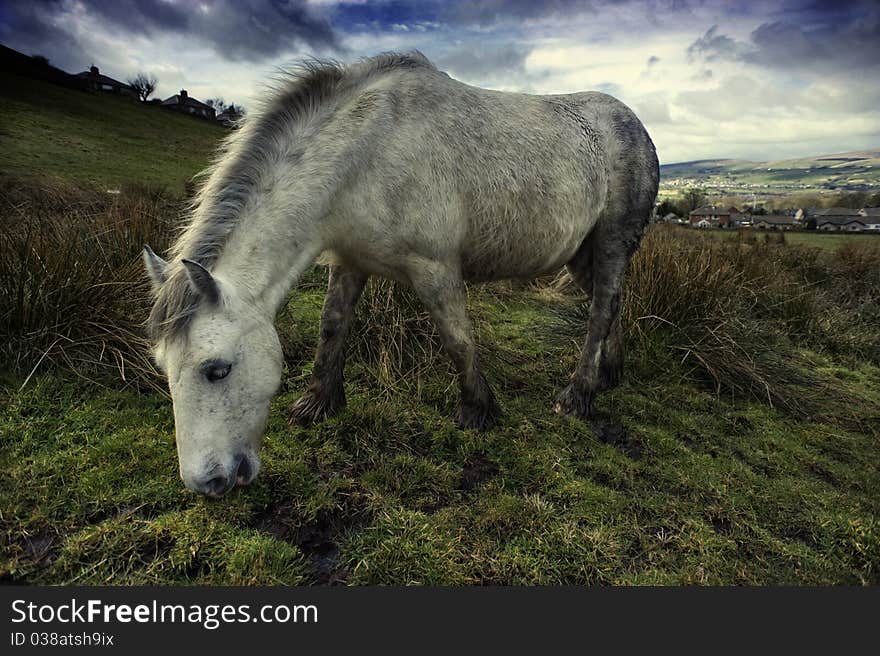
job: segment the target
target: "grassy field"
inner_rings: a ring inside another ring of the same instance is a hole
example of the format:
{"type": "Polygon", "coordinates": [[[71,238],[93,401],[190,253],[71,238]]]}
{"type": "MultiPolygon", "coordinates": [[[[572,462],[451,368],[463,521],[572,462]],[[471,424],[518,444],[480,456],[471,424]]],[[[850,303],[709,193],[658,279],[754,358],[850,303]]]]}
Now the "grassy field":
{"type": "Polygon", "coordinates": [[[277,320],[286,360],[285,382],[273,405],[263,451],[263,470],[255,484],[214,501],[188,494],[178,477],[171,405],[145,355],[140,324],[149,305],[138,256],[143,241],[166,247],[183,199],[139,186],[115,196],[84,188],[77,171],[66,171],[74,186],[34,184],[25,165],[0,187],[0,580],[7,583],[98,584],[873,584],[880,582],[880,339],[880,251],[862,243],[835,250],[785,244],[743,244],[708,238],[704,232],[654,228],[632,263],[624,302],[627,368],[623,385],[598,397],[596,416],[588,424],[552,414],[552,403],[577,361],[585,317],[584,297],[563,277],[527,285],[503,283],[469,289],[483,363],[504,412],[501,425],[485,434],[456,430],[452,420],[458,390],[431,326],[410,293],[373,283],[361,303],[346,372],[349,408],[311,430],[288,425],[286,412],[306,387],[317,337],[326,273],[318,267],[301,281],[277,320]]]}
{"type": "Polygon", "coordinates": [[[183,193],[183,183],[204,167],[218,141],[227,131],[218,124],[175,113],[128,99],[76,91],[5,73],[0,74],[0,176],[24,178],[44,182],[60,179],[115,188],[130,184],[142,184],[154,187],[166,187],[178,194],[183,193]]]}
{"type": "MultiPolygon", "coordinates": [[[[848,245],[861,245],[880,248],[880,235],[859,233],[835,233],[816,231],[792,231],[784,233],[786,242],[791,245],[815,248],[830,252],[835,252],[842,247],[848,245]]],[[[734,240],[739,239],[739,231],[735,230],[706,229],[705,234],[717,239],[734,240]]],[[[775,238],[779,233],[774,231],[764,232],[755,229],[754,234],[758,240],[766,239],[766,235],[771,235],[771,239],[775,238]]]]}
{"type": "Polygon", "coordinates": [[[1,422],[4,555],[0,567],[5,581],[41,583],[389,584],[674,583],[726,584],[877,583],[880,560],[876,422],[880,391],[877,366],[846,367],[811,353],[809,361],[824,377],[845,384],[858,408],[850,421],[795,416],[757,401],[717,394],[694,380],[675,358],[636,350],[624,386],[600,398],[596,420],[590,426],[551,413],[552,398],[576,361],[576,346],[551,338],[554,302],[535,289],[499,296],[489,289],[472,294],[489,370],[505,413],[502,426],[485,434],[457,431],[451,421],[455,398],[450,369],[440,357],[417,376],[385,381],[374,363],[356,358],[348,368],[349,408],[341,415],[311,430],[288,426],[285,412],[305,387],[323,293],[319,286],[295,293],[279,322],[288,348],[288,378],[274,406],[264,451],[264,470],[255,485],[215,502],[186,493],[177,477],[170,402],[160,394],[115,389],[55,376],[41,375],[19,392],[20,378],[7,381],[1,422]]]}

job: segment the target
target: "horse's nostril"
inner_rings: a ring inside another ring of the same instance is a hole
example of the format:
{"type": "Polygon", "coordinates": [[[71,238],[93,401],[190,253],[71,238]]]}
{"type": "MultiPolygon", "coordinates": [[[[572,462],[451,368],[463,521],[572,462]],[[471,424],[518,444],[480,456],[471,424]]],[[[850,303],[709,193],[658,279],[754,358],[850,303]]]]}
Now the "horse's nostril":
{"type": "Polygon", "coordinates": [[[221,476],[217,476],[207,481],[204,485],[204,493],[212,496],[221,496],[229,489],[228,478],[221,476]]]}
{"type": "Polygon", "coordinates": [[[252,470],[250,462],[246,456],[242,456],[240,459],[236,474],[236,483],[240,485],[244,485],[251,481],[252,474],[252,470]]]}

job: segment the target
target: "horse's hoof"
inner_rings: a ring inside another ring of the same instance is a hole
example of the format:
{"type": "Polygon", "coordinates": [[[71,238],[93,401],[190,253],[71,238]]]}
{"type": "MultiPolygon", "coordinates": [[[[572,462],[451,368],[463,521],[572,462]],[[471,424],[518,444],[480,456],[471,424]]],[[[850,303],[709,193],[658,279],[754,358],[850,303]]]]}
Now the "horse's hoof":
{"type": "Polygon", "coordinates": [[[456,425],[461,429],[473,429],[481,431],[487,431],[497,425],[500,415],[500,410],[494,401],[482,404],[460,404],[455,420],[456,425]]]}
{"type": "Polygon", "coordinates": [[[592,405],[594,394],[588,390],[570,382],[557,397],[554,407],[556,414],[574,416],[583,420],[588,419],[592,414],[592,405]]]}
{"type": "Polygon", "coordinates": [[[289,413],[288,423],[308,428],[338,413],[346,404],[344,393],[334,395],[322,394],[316,394],[309,390],[293,405],[289,413]]]}

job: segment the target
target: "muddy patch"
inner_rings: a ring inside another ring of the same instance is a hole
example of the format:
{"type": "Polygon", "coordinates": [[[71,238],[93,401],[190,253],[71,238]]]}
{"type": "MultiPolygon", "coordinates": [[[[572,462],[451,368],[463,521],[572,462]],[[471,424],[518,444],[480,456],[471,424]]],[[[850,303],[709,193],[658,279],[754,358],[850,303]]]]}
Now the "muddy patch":
{"type": "Polygon", "coordinates": [[[706,518],[712,526],[716,534],[723,535],[731,535],[733,528],[731,520],[727,516],[717,513],[708,513],[706,518]]]}
{"type": "Polygon", "coordinates": [[[348,569],[340,563],[340,545],[345,533],[367,525],[369,521],[369,512],[364,508],[340,508],[333,511],[321,511],[313,520],[304,522],[297,514],[292,504],[281,504],[275,506],[271,506],[257,516],[252,527],[277,539],[297,546],[308,560],[312,583],[320,585],[335,585],[344,584],[348,575],[348,569]]]}
{"type": "Polygon", "coordinates": [[[25,585],[30,583],[30,576],[35,572],[51,565],[55,560],[59,540],[58,536],[47,531],[40,531],[30,535],[22,536],[12,541],[8,546],[9,556],[15,558],[23,557],[18,572],[14,574],[6,570],[0,576],[0,584],[10,584],[25,585]]]}
{"type": "Polygon", "coordinates": [[[339,564],[340,551],[336,541],[336,532],[332,521],[326,517],[319,517],[313,522],[301,526],[293,532],[293,541],[307,557],[316,583],[324,585],[343,584],[348,574],[347,569],[339,564]]]}
{"type": "Polygon", "coordinates": [[[52,548],[55,542],[55,536],[48,533],[41,532],[33,536],[24,538],[22,546],[26,555],[31,559],[34,564],[42,567],[51,564],[53,557],[52,548]]]}
{"type": "Polygon", "coordinates": [[[457,489],[464,492],[471,492],[483,483],[498,474],[500,470],[498,465],[489,460],[484,454],[478,453],[470,457],[465,463],[462,469],[457,489]]]}
{"type": "Polygon", "coordinates": [[[628,457],[634,460],[640,459],[643,453],[643,449],[641,444],[638,439],[631,436],[623,425],[613,421],[599,420],[590,423],[590,425],[596,437],[605,444],[611,445],[628,457]]]}

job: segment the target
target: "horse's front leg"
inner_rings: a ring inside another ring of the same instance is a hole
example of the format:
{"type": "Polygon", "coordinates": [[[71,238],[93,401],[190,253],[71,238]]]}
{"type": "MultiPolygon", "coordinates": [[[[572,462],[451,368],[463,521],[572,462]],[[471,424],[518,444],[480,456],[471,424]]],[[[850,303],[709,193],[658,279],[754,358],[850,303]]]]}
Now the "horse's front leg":
{"type": "Polygon", "coordinates": [[[466,303],[467,298],[465,285],[459,273],[446,266],[433,262],[426,262],[410,275],[411,281],[416,292],[429,312],[438,329],[445,348],[458,372],[461,396],[456,418],[457,425],[461,428],[488,430],[496,424],[500,413],[491,389],[478,366],[472,323],[468,315],[466,303]]]}
{"type": "Polygon", "coordinates": [[[305,426],[309,426],[335,414],[346,405],[343,379],[345,356],[345,341],[355,316],[355,309],[367,279],[366,274],[338,265],[330,266],[328,287],[322,312],[319,341],[313,370],[308,390],[293,406],[290,412],[290,421],[305,426]]]}

